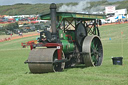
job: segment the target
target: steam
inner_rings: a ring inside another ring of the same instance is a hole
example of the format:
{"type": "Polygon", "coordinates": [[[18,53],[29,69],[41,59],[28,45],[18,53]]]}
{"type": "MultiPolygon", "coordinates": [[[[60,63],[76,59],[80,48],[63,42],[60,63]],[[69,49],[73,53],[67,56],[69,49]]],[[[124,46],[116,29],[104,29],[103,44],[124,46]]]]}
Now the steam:
{"type": "Polygon", "coordinates": [[[89,0],[83,0],[85,1],[80,1],[77,5],[73,6],[73,5],[66,6],[68,5],[63,5],[59,8],[59,12],[71,12],[84,13],[89,13],[90,14],[95,13],[95,14],[99,13],[104,10],[104,6],[95,6],[91,8],[89,7],[91,6],[89,2],[89,0]]]}
{"type": "Polygon", "coordinates": [[[102,13],[105,8],[104,6],[94,6],[96,7],[92,7],[89,11],[89,13],[99,13],[100,15],[101,11],[102,13]]]}
{"type": "Polygon", "coordinates": [[[91,5],[87,2],[90,2],[87,0],[85,1],[81,1],[77,4],[79,5],[72,6],[74,5],[68,5],[70,6],[64,5],[62,5],[59,9],[60,12],[83,12],[85,8],[89,7],[91,5]]]}

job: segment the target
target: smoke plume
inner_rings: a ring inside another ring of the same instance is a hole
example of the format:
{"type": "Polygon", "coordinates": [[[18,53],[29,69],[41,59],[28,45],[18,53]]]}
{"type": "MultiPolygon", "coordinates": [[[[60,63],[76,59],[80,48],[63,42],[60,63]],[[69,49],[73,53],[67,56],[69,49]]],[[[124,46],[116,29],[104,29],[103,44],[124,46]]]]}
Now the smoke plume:
{"type": "Polygon", "coordinates": [[[86,0],[85,1],[81,1],[76,5],[75,6],[71,5],[67,6],[68,5],[62,5],[59,9],[60,12],[83,12],[84,9],[90,6],[90,4],[88,2],[90,1],[86,0]]]}
{"type": "Polygon", "coordinates": [[[105,9],[105,6],[94,6],[96,7],[92,7],[89,11],[89,13],[99,13],[99,15],[101,11],[102,13],[105,9]]]}
{"type": "Polygon", "coordinates": [[[81,1],[76,5],[72,6],[74,5],[68,5],[70,6],[64,5],[63,5],[59,8],[59,12],[71,12],[84,13],[89,13],[90,14],[95,13],[99,13],[104,10],[104,6],[95,6],[90,8],[91,4],[90,6],[90,1],[88,0],[84,0],[86,1],[81,1]]]}

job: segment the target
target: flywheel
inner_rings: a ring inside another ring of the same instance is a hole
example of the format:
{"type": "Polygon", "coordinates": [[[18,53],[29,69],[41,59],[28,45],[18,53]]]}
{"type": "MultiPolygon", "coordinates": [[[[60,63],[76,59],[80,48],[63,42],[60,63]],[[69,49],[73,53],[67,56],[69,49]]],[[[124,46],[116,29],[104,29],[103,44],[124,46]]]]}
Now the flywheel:
{"type": "Polygon", "coordinates": [[[99,37],[95,35],[91,35],[93,36],[89,36],[85,37],[84,42],[83,40],[82,52],[86,53],[84,54],[83,55],[83,59],[86,67],[93,66],[100,66],[102,64],[103,56],[103,49],[101,41],[99,37]]]}
{"type": "Polygon", "coordinates": [[[87,36],[87,31],[85,25],[82,23],[81,23],[77,24],[77,25],[75,33],[76,38],[76,42],[78,46],[82,47],[82,43],[83,39],[87,36]]]}

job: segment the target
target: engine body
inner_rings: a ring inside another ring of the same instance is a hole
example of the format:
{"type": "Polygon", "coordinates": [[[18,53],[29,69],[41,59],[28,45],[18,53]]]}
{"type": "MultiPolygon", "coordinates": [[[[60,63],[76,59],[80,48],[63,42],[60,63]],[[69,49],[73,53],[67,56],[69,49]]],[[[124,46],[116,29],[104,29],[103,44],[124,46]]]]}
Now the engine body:
{"type": "Polygon", "coordinates": [[[28,60],[24,62],[27,63],[28,63],[29,68],[32,73],[38,73],[62,71],[64,68],[74,66],[77,64],[83,64],[86,66],[84,67],[95,66],[100,66],[102,62],[103,56],[103,49],[102,44],[100,39],[100,35],[98,27],[98,23],[100,23],[100,20],[98,20],[106,17],[103,15],[86,14],[78,13],[60,12],[56,12],[56,4],[52,3],[50,6],[50,13],[48,14],[42,15],[40,16],[42,20],[51,20],[51,32],[47,30],[40,32],[40,37],[38,41],[40,43],[31,45],[30,44],[31,50],[28,60]]]}

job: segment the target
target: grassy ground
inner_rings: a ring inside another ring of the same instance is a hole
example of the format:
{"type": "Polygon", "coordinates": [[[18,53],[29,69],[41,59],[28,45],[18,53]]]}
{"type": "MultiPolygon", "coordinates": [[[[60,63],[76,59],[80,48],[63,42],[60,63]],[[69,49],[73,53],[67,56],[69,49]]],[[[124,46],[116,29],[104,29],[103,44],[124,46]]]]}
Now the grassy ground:
{"type": "Polygon", "coordinates": [[[128,47],[128,24],[118,24],[120,25],[105,26],[101,26],[100,28],[101,36],[103,44],[104,50],[104,57],[102,66],[98,67],[80,68],[74,68],[66,69],[62,72],[51,73],[39,74],[30,74],[29,71],[28,67],[24,62],[28,57],[30,51],[29,48],[21,48],[21,42],[26,42],[29,40],[37,39],[36,38],[36,36],[27,38],[20,39],[9,41],[4,42],[0,42],[0,85],[127,85],[128,83],[128,51],[127,53],[128,47]],[[113,66],[111,57],[113,56],[114,57],[123,56],[123,64],[122,66],[118,65],[114,65],[113,66]],[[121,32],[123,32],[123,33],[121,36],[121,32]],[[111,41],[110,39],[111,37],[111,41]]]}

